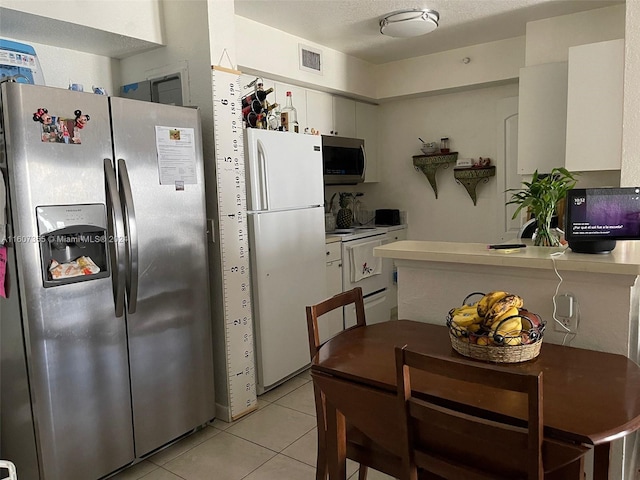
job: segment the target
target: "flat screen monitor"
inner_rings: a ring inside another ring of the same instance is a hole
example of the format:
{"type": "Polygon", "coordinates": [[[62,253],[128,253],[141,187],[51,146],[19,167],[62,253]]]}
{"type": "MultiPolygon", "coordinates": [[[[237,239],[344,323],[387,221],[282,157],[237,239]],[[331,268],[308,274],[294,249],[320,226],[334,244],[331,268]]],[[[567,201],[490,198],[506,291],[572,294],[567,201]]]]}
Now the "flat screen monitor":
{"type": "Polygon", "coordinates": [[[640,187],[627,187],[625,188],[602,188],[572,189],[567,194],[565,222],[565,237],[569,246],[573,251],[581,253],[606,253],[611,251],[615,246],[617,240],[640,240],[640,187]]]}

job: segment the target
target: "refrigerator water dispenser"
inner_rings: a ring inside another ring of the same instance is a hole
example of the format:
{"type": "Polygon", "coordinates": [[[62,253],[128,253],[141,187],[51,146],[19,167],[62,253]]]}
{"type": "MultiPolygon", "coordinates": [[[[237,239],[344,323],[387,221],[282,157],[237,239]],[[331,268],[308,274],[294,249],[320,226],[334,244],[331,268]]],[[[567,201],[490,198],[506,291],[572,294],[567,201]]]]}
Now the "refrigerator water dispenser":
{"type": "Polygon", "coordinates": [[[41,258],[41,269],[44,288],[109,277],[108,235],[106,225],[106,210],[103,204],[81,205],[37,206],[36,213],[38,227],[41,258]]]}

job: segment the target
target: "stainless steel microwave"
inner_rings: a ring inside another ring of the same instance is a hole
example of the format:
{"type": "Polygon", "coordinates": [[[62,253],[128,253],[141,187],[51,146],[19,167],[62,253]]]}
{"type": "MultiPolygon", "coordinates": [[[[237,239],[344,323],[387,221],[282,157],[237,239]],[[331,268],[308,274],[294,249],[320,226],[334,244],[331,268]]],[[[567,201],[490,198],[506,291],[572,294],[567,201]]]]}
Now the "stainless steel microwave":
{"type": "Polygon", "coordinates": [[[366,155],[365,151],[364,140],[360,139],[323,135],[322,140],[323,172],[325,185],[342,185],[355,184],[364,182],[366,167],[366,155]]]}

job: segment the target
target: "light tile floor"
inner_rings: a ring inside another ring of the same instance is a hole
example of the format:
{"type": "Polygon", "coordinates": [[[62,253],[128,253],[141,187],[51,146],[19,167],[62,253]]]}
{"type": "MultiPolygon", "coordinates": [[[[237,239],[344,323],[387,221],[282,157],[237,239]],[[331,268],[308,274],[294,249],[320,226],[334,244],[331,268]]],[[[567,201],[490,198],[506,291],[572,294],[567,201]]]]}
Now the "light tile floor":
{"type": "MultiPolygon", "coordinates": [[[[216,419],[212,424],[114,476],[111,480],[314,480],[317,442],[315,408],[311,378],[307,370],[273,390],[258,397],[258,410],[233,423],[227,423],[216,419]]],[[[393,480],[391,476],[369,469],[368,480],[393,480]]],[[[357,464],[348,460],[347,468],[349,479],[357,479],[357,464]]]]}

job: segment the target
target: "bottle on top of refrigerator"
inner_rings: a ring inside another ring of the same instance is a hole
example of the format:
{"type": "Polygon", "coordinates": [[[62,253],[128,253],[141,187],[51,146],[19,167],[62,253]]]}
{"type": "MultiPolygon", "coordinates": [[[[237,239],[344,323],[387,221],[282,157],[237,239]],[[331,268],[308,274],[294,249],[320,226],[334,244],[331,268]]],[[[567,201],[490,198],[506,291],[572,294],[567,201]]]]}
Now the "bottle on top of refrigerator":
{"type": "Polygon", "coordinates": [[[286,103],[285,107],[281,111],[280,117],[281,119],[281,124],[284,130],[290,132],[299,133],[299,125],[297,119],[297,112],[295,108],[292,103],[292,93],[289,91],[287,91],[286,96],[286,103]]]}

